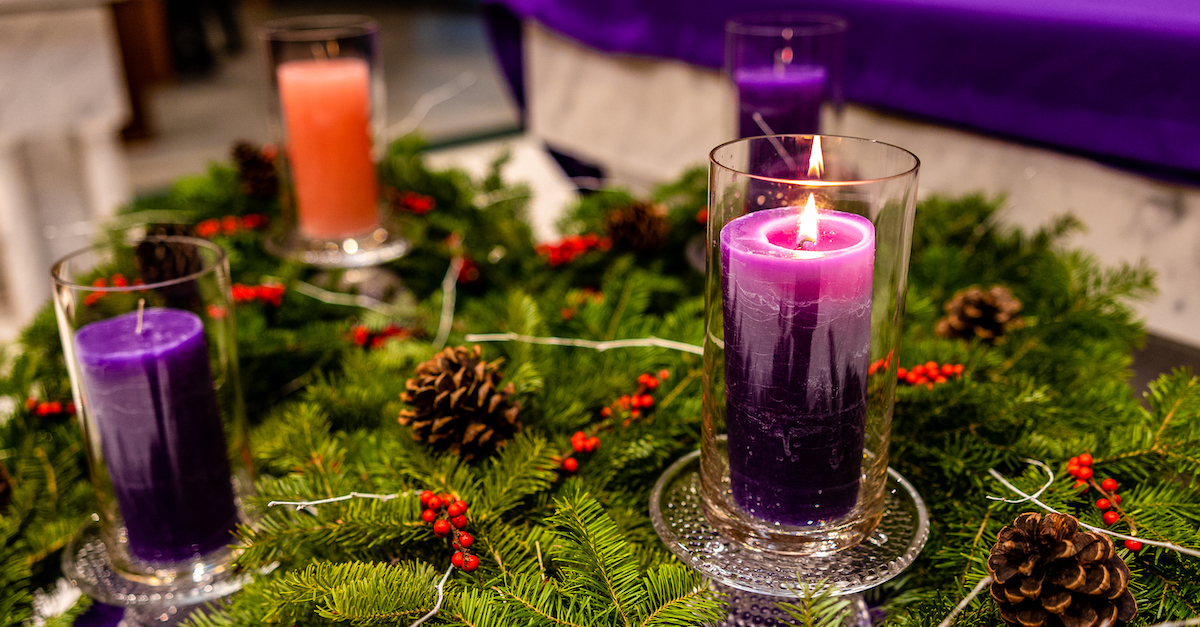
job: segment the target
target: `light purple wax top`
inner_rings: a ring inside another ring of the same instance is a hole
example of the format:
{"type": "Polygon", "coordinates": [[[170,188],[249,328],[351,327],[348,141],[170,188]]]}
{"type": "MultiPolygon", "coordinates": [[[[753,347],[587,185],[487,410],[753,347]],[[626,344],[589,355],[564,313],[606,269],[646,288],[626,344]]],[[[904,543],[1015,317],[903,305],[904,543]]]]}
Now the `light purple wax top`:
{"type": "Polygon", "coordinates": [[[866,380],[870,346],[870,321],[875,237],[873,224],[864,217],[836,211],[819,211],[817,243],[797,251],[800,209],[793,207],[758,211],[732,220],[720,232],[724,329],[727,442],[732,493],[736,503],[750,515],[778,524],[806,526],[836,519],[851,512],[858,499],[866,416],[866,380]]]}
{"type": "Polygon", "coordinates": [[[148,562],[175,562],[228,545],[237,516],[221,419],[214,388],[203,324],[195,313],[171,308],[149,308],[88,324],[75,333],[75,349],[81,368],[85,408],[98,430],[106,466],[125,526],[131,554],[148,562]]]}

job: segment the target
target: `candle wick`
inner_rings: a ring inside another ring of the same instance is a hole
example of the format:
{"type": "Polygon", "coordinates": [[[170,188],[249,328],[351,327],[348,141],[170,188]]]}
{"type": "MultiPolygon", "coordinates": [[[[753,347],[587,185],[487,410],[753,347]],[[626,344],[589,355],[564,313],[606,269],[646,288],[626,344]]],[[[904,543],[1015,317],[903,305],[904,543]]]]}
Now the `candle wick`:
{"type": "Polygon", "coordinates": [[[772,144],[780,156],[787,162],[788,166],[794,170],[799,169],[796,163],[776,137],[774,132],[766,122],[761,114],[756,111],[751,115],[755,122],[767,137],[768,141],[772,144]]]}
{"type": "Polygon", "coordinates": [[[809,236],[798,236],[797,240],[796,249],[799,250],[805,250],[805,245],[808,244],[811,246],[815,246],[817,243],[816,239],[809,236]]]}
{"type": "Polygon", "coordinates": [[[138,335],[142,334],[143,330],[143,319],[144,313],[145,299],[143,298],[138,300],[138,312],[137,319],[136,330],[135,330],[138,335]]]}

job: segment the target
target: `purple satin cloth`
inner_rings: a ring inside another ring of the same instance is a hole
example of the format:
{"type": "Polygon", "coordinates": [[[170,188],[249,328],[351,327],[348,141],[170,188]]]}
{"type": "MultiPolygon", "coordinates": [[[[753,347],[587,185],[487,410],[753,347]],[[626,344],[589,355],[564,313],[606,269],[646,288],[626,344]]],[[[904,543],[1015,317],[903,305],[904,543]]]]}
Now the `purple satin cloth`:
{"type": "Polygon", "coordinates": [[[733,3],[710,0],[611,0],[489,0],[575,40],[607,52],[676,59],[718,69],[723,63],[723,22],[734,13],[781,9],[839,13],[849,20],[846,48],[845,85],[848,100],[1053,146],[1173,170],[1200,172],[1200,0],[803,0],[796,2],[749,0],[733,3]]]}

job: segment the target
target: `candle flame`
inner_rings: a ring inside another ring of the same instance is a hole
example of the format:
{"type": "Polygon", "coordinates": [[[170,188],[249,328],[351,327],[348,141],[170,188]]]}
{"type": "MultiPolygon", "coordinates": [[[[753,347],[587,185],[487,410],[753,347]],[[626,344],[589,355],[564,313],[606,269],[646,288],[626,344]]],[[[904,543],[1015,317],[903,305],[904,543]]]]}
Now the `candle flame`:
{"type": "Polygon", "coordinates": [[[818,233],[817,209],[815,203],[814,195],[810,193],[805,207],[799,215],[796,248],[798,250],[802,250],[806,241],[814,245],[817,243],[818,233]]]}
{"type": "Polygon", "coordinates": [[[824,170],[822,151],[821,147],[820,136],[814,136],[813,138],[808,171],[808,176],[814,178],[820,178],[824,170]]]}

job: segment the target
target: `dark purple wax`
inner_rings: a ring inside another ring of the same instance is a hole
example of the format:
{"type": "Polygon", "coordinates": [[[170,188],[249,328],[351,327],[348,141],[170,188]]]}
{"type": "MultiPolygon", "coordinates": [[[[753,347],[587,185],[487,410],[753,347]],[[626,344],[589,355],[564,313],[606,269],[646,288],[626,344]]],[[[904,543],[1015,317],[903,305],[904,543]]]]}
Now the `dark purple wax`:
{"type": "Polygon", "coordinates": [[[229,543],[237,518],[224,437],[201,319],[191,312],[166,308],[148,308],[143,312],[141,333],[137,329],[137,311],[86,325],[76,333],[76,353],[83,375],[84,401],[98,431],[105,462],[127,532],[129,549],[136,558],[152,562],[176,562],[213,551],[229,543]]]}
{"type": "Polygon", "coordinates": [[[738,68],[734,73],[733,79],[737,88],[739,108],[739,137],[750,137],[766,134],[754,119],[752,114],[759,113],[768,127],[776,134],[814,134],[819,132],[820,116],[827,73],[824,67],[809,65],[788,66],[777,68],[768,67],[738,68]]]}
{"type": "Polygon", "coordinates": [[[834,520],[848,514],[856,504],[859,490],[864,438],[875,227],[865,217],[834,211],[820,211],[818,243],[813,250],[795,251],[798,208],[782,208],[754,212],[731,221],[721,231],[727,438],[731,488],[736,504],[750,515],[776,523],[806,526],[834,520]]]}

